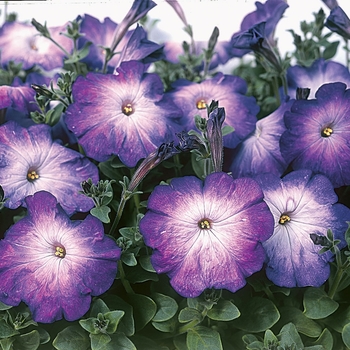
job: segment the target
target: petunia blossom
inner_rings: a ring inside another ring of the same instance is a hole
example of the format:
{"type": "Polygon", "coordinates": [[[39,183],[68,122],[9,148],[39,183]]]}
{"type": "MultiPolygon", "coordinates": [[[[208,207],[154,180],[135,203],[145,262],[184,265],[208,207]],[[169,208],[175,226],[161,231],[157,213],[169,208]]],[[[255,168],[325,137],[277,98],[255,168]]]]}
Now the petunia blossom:
{"type": "Polygon", "coordinates": [[[309,98],[315,98],[315,93],[323,84],[335,82],[343,82],[350,88],[350,74],[348,68],[337,62],[323,59],[319,59],[314,61],[310,67],[305,67],[297,65],[290,67],[287,71],[288,93],[291,98],[295,98],[297,88],[310,88],[310,94],[309,98]]]}
{"type": "Polygon", "coordinates": [[[350,20],[346,13],[344,11],[340,6],[336,6],[334,7],[333,7],[327,19],[326,18],[325,26],[333,32],[337,33],[343,37],[344,39],[349,40],[350,38],[350,20]]]}
{"type": "Polygon", "coordinates": [[[256,116],[259,111],[259,108],[254,97],[246,96],[247,86],[246,82],[241,78],[237,76],[226,75],[219,73],[212,78],[205,80],[200,83],[196,83],[185,80],[179,80],[174,83],[174,90],[169,94],[176,104],[183,111],[183,115],[187,118],[186,123],[186,130],[195,129],[194,116],[199,115],[203,118],[207,118],[207,112],[206,105],[210,105],[212,100],[219,101],[220,107],[225,107],[226,117],[224,124],[232,126],[236,131],[228,135],[224,136],[224,147],[233,148],[249,134],[254,130],[257,119],[256,116]]]}
{"type": "Polygon", "coordinates": [[[235,148],[230,156],[231,160],[229,166],[229,170],[234,178],[245,176],[254,176],[263,173],[271,173],[281,176],[287,168],[288,164],[282,156],[280,150],[280,146],[279,142],[282,134],[286,129],[283,119],[284,113],[289,110],[295,100],[289,100],[281,104],[278,109],[266,117],[259,120],[256,124],[255,130],[235,148]]]}
{"type": "Polygon", "coordinates": [[[143,235],[146,245],[154,249],[151,259],[152,265],[158,273],[167,273],[170,278],[170,282],[176,292],[185,297],[195,297],[201,294],[206,288],[227,289],[234,292],[246,285],[245,278],[262,269],[265,254],[261,243],[271,236],[273,229],[273,217],[263,199],[261,189],[253,179],[243,178],[235,180],[224,172],[208,174],[204,182],[193,176],[173,179],[169,185],[161,185],[156,187],[150,196],[148,202],[148,210],[140,222],[140,231],[143,235]]]}
{"type": "MultiPolygon", "coordinates": [[[[267,0],[265,3],[255,2],[256,10],[250,13],[245,16],[241,23],[240,31],[232,35],[231,44],[234,39],[239,35],[250,30],[250,29],[263,22],[265,22],[264,31],[264,36],[271,46],[275,46],[274,32],[278,23],[282,17],[285,11],[289,6],[286,1],[282,0],[267,0]]],[[[251,51],[251,49],[239,49],[231,46],[229,53],[231,57],[241,57],[247,53],[251,51]]]]}
{"type": "MultiPolygon", "coordinates": [[[[17,63],[22,63],[22,68],[27,69],[31,68],[35,65],[38,65],[46,70],[51,70],[55,68],[62,67],[64,58],[67,54],[48,39],[40,35],[33,25],[19,22],[7,22],[0,28],[0,38],[1,58],[2,64],[8,64],[11,60],[17,63]]],[[[60,33],[65,31],[65,25],[61,26],[48,28],[50,34],[55,41],[69,53],[72,49],[73,45],[72,40],[61,34],[60,33]]]]}
{"type": "Polygon", "coordinates": [[[294,170],[305,168],[310,169],[314,172],[326,175],[331,181],[335,187],[350,185],[350,145],[348,141],[350,137],[350,91],[344,83],[329,83],[321,86],[316,93],[316,99],[306,100],[296,100],[292,106],[290,111],[286,111],[284,119],[287,130],[282,134],[280,144],[281,150],[281,154],[294,170]]]}
{"type": "Polygon", "coordinates": [[[13,209],[25,204],[24,200],[26,196],[31,195],[38,191],[45,190],[53,194],[64,209],[69,214],[80,211],[85,212],[91,209],[94,205],[92,199],[78,193],[81,189],[80,183],[90,177],[94,182],[98,182],[98,169],[94,164],[77,152],[52,141],[50,126],[42,124],[32,126],[27,129],[12,121],[10,121],[0,127],[0,165],[1,169],[0,182],[8,199],[4,205],[13,209]]]}
{"type": "Polygon", "coordinates": [[[281,179],[277,176],[272,174],[264,174],[255,178],[263,189],[264,199],[273,214],[275,223],[274,233],[272,237],[262,243],[267,255],[266,268],[267,277],[278,286],[289,287],[301,287],[310,286],[319,287],[328,279],[330,272],[329,262],[332,258],[331,251],[319,255],[320,245],[315,245],[310,237],[311,233],[326,237],[327,230],[331,229],[336,239],[341,240],[340,249],[345,246],[344,234],[348,226],[346,222],[350,220],[350,210],[342,204],[336,203],[338,199],[330,181],[323,175],[313,175],[310,170],[298,170],[290,173],[281,179]]]}
{"type": "Polygon", "coordinates": [[[77,137],[79,142],[83,147],[88,156],[99,161],[105,161],[113,154],[118,155],[122,162],[129,167],[135,166],[140,159],[146,158],[148,154],[157,149],[162,143],[172,141],[175,137],[175,133],[179,131],[182,112],[169,98],[163,95],[163,85],[158,75],[151,73],[145,73],[145,67],[142,63],[135,61],[129,61],[121,64],[117,71],[118,75],[109,75],[94,73],[89,73],[86,77],[78,77],[73,86],[74,103],[69,106],[66,113],[66,122],[68,127],[77,137]]]}
{"type": "Polygon", "coordinates": [[[64,318],[69,321],[77,320],[89,310],[92,296],[100,295],[110,288],[115,278],[117,270],[117,261],[120,256],[120,249],[112,239],[104,235],[102,223],[97,219],[89,215],[82,221],[71,221],[59,204],[54,196],[47,192],[41,191],[26,198],[27,210],[27,215],[9,228],[5,234],[5,238],[0,241],[2,256],[0,263],[0,301],[8,305],[15,306],[22,301],[28,305],[34,320],[38,322],[50,323],[64,318]]]}

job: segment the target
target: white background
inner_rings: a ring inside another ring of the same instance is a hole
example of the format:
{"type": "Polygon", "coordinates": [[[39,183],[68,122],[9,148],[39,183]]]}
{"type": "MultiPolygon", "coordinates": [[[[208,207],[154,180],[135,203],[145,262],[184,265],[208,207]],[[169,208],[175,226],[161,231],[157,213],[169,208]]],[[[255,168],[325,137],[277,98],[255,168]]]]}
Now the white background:
{"type": "MultiPolygon", "coordinates": [[[[118,24],[131,6],[133,0],[49,0],[47,1],[8,1],[6,11],[18,13],[18,21],[29,21],[34,18],[41,23],[47,22],[47,27],[61,25],[74,19],[79,15],[88,14],[102,20],[107,16],[118,24]]],[[[238,31],[242,20],[246,14],[256,9],[255,0],[178,0],[183,8],[188,22],[193,26],[195,40],[208,40],[215,25],[220,29],[220,40],[229,40],[232,34],[238,31]]],[[[317,12],[322,7],[328,17],[330,11],[321,0],[287,0],[289,5],[277,27],[276,36],[279,41],[279,46],[282,53],[292,51],[292,35],[286,30],[293,29],[300,34],[299,23],[303,20],[309,21],[313,19],[312,12],[317,12]]],[[[153,0],[158,4],[149,13],[150,18],[159,20],[148,38],[159,43],[169,40],[181,41],[189,39],[182,29],[183,24],[165,0],[153,0]]],[[[350,18],[350,0],[338,0],[339,4],[350,18]]],[[[0,24],[4,22],[5,6],[5,1],[0,1],[0,24]]],[[[334,59],[339,62],[345,63],[345,54],[341,51],[334,59]]],[[[333,33],[332,39],[336,40],[341,37],[333,33]]],[[[261,0],[264,4],[265,0],[261,0]]]]}

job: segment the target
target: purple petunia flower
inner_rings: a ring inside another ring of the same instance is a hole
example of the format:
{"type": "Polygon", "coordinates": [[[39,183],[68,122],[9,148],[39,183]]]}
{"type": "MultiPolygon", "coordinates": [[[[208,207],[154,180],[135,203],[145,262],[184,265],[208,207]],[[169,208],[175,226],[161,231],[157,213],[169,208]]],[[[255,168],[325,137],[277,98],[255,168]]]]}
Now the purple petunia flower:
{"type": "MultiPolygon", "coordinates": [[[[19,22],[5,22],[0,31],[1,60],[4,65],[8,64],[11,60],[17,63],[22,63],[22,68],[27,69],[32,68],[36,64],[46,70],[51,70],[55,68],[62,67],[65,53],[47,38],[40,35],[33,25],[19,22]]],[[[52,37],[58,43],[69,53],[72,49],[73,45],[72,40],[63,35],[59,34],[65,30],[65,24],[63,26],[48,28],[52,37]]]]}
{"type": "Polygon", "coordinates": [[[25,197],[41,190],[45,190],[55,195],[58,201],[67,213],[71,214],[77,211],[86,212],[94,206],[92,199],[80,194],[80,183],[90,177],[94,182],[98,182],[98,169],[94,164],[77,152],[52,141],[50,127],[43,124],[31,126],[27,129],[23,128],[14,122],[10,121],[0,127],[0,166],[2,170],[0,176],[0,185],[4,188],[5,195],[8,199],[4,206],[14,209],[24,204],[25,197]]]}
{"type": "Polygon", "coordinates": [[[265,255],[261,243],[271,236],[273,229],[273,219],[271,214],[263,200],[261,189],[253,179],[245,178],[235,180],[225,173],[211,173],[203,182],[194,176],[173,179],[169,185],[161,185],[156,187],[150,196],[148,202],[148,210],[140,223],[140,230],[147,245],[154,249],[151,259],[152,264],[158,273],[167,273],[170,278],[170,282],[176,292],[185,297],[195,297],[201,294],[206,288],[227,289],[234,292],[246,285],[245,278],[262,268],[265,255]]]}
{"type": "Polygon", "coordinates": [[[271,173],[280,176],[287,168],[288,164],[282,156],[280,150],[280,146],[279,142],[282,134],[286,129],[283,119],[285,111],[288,111],[295,100],[290,100],[283,103],[278,109],[268,116],[262,119],[257,122],[255,131],[249,135],[246,139],[233,150],[231,162],[229,166],[229,170],[234,178],[246,176],[254,176],[263,173],[271,173]]]}
{"type": "MultiPolygon", "coordinates": [[[[82,48],[87,41],[93,42],[89,49],[89,54],[81,61],[87,64],[90,68],[102,70],[102,69],[106,54],[105,47],[110,47],[117,24],[108,17],[101,23],[98,19],[86,13],[83,18],[79,17],[77,18],[81,20],[80,29],[81,33],[84,33],[84,36],[80,37],[78,43],[78,47],[82,48]]],[[[130,30],[125,36],[117,47],[116,52],[120,52],[127,42],[131,34],[130,30]]],[[[109,61],[110,69],[112,72],[118,60],[118,54],[109,61]]]]}
{"type": "Polygon", "coordinates": [[[142,63],[135,61],[123,62],[118,69],[118,75],[108,75],[91,73],[85,77],[78,77],[73,86],[73,95],[75,102],[68,107],[66,121],[68,127],[77,137],[88,156],[99,161],[105,161],[113,154],[118,155],[123,163],[130,167],[135,166],[140,159],[144,158],[164,142],[172,141],[175,137],[175,132],[179,131],[179,121],[182,113],[169,98],[163,96],[163,85],[158,75],[150,73],[145,73],[145,67],[142,63]]]}
{"type": "Polygon", "coordinates": [[[350,39],[350,20],[349,18],[344,11],[340,6],[336,6],[331,10],[330,14],[326,20],[325,25],[327,28],[336,33],[337,33],[346,39],[350,39]]]}
{"type": "Polygon", "coordinates": [[[350,74],[348,69],[341,64],[333,61],[327,61],[323,59],[319,59],[314,61],[310,67],[296,66],[291,67],[287,69],[288,92],[289,96],[295,98],[297,88],[310,88],[310,98],[315,98],[316,91],[324,84],[334,82],[343,82],[350,88],[350,74]]]}
{"type": "Polygon", "coordinates": [[[345,185],[350,185],[350,91],[344,83],[329,83],[321,86],[316,93],[316,99],[310,100],[296,100],[289,111],[285,113],[284,119],[287,129],[281,136],[281,152],[286,161],[291,164],[294,170],[303,168],[310,169],[316,173],[320,173],[326,175],[331,181],[336,188],[345,185]]]}
{"type": "Polygon", "coordinates": [[[328,8],[332,10],[334,8],[337,6],[339,6],[338,2],[336,1],[338,0],[322,0],[322,1],[328,8]]]}
{"type": "Polygon", "coordinates": [[[22,301],[28,305],[34,320],[38,322],[49,323],[59,320],[63,317],[69,321],[80,319],[89,309],[92,296],[100,295],[110,288],[115,278],[117,270],[117,261],[120,256],[120,249],[112,239],[104,236],[102,223],[97,219],[89,215],[82,221],[71,221],[58,203],[55,197],[48,192],[40,191],[26,198],[26,202],[28,210],[27,215],[7,230],[4,239],[0,241],[2,256],[0,263],[0,301],[8,305],[15,306],[22,301]]]}
{"type": "MultiPolygon", "coordinates": [[[[242,21],[240,31],[236,33],[232,36],[231,40],[236,40],[235,38],[260,23],[265,22],[264,34],[264,38],[268,41],[270,45],[275,46],[274,39],[274,32],[276,27],[278,23],[282,17],[286,9],[289,7],[286,1],[282,0],[268,0],[264,3],[258,2],[255,3],[257,10],[246,15],[242,21]]],[[[245,54],[251,51],[250,49],[239,49],[232,47],[230,51],[230,57],[241,57],[245,54]]]]}
{"type": "Polygon", "coordinates": [[[238,143],[254,130],[257,119],[255,115],[259,112],[259,108],[254,97],[245,96],[247,89],[246,83],[242,78],[218,73],[212,78],[199,83],[195,83],[185,80],[178,80],[174,85],[175,90],[169,93],[176,105],[180,107],[187,118],[186,130],[195,129],[194,116],[199,115],[203,118],[207,117],[206,105],[210,105],[211,100],[219,101],[220,107],[225,107],[226,117],[224,125],[229,125],[234,127],[235,131],[228,135],[224,136],[224,146],[231,148],[236,147],[238,143]]]}
{"type": "Polygon", "coordinates": [[[331,229],[336,239],[341,239],[340,249],[345,246],[344,234],[348,226],[346,222],[350,220],[350,210],[342,204],[335,204],[338,199],[331,183],[324,175],[313,176],[311,170],[299,170],[290,173],[281,179],[277,176],[270,174],[259,175],[256,179],[264,192],[264,198],[274,217],[275,227],[273,236],[262,243],[267,255],[267,265],[266,272],[269,279],[278,286],[289,287],[321,286],[328,278],[330,273],[329,261],[333,258],[329,251],[323,254],[319,254],[320,246],[315,245],[309,234],[315,234],[326,237],[327,229],[331,229]]]}

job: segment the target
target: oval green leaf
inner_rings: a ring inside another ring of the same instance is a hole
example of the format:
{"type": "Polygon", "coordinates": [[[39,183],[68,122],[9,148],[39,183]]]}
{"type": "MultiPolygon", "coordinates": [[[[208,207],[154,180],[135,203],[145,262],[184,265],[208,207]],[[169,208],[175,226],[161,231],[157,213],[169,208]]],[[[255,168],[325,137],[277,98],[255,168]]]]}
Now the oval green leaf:
{"type": "Polygon", "coordinates": [[[223,349],[219,333],[214,330],[213,329],[201,326],[198,326],[188,331],[186,342],[189,350],[223,350],[223,349]]]}
{"type": "Polygon", "coordinates": [[[157,311],[152,320],[155,322],[161,322],[166,321],[172,318],[176,313],[178,309],[178,306],[176,301],[172,298],[166,295],[158,293],[153,293],[152,296],[153,300],[156,302],[157,306],[157,311]]]}
{"type": "Polygon", "coordinates": [[[208,311],[207,315],[210,319],[218,321],[230,321],[235,319],[239,317],[240,316],[240,312],[236,306],[230,301],[222,299],[220,299],[217,304],[213,306],[213,308],[208,311]]]}
{"type": "Polygon", "coordinates": [[[322,290],[318,288],[309,288],[305,291],[303,302],[304,308],[304,312],[305,316],[311,319],[319,319],[324,318],[332,314],[338,309],[339,305],[337,302],[328,297],[328,295],[322,290]]]}

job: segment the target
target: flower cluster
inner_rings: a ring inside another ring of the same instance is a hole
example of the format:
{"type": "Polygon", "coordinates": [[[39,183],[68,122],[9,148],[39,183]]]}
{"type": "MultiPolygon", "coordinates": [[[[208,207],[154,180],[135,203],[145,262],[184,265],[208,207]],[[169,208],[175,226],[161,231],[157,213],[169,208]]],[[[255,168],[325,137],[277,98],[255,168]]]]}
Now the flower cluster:
{"type": "Polygon", "coordinates": [[[134,0],[130,9],[121,22],[117,23],[107,17],[102,22],[90,14],[83,14],[58,27],[47,27],[33,19],[29,25],[8,17],[0,30],[0,228],[0,348],[7,349],[35,349],[48,343],[59,350],[157,349],[229,349],[325,349],[350,347],[349,301],[345,298],[350,289],[350,202],[348,196],[350,185],[350,61],[346,46],[346,65],[332,60],[339,46],[339,37],[347,43],[350,38],[350,19],[336,1],[323,1],[328,8],[328,17],[322,9],[315,14],[315,22],[300,24],[304,37],[291,30],[295,47],[283,57],[279,51],[276,26],[292,4],[284,0],[256,1],[256,9],[242,19],[240,29],[229,41],[221,41],[219,29],[215,27],[208,42],[198,42],[178,0],[166,1],[184,24],[189,40],[181,43],[151,41],[148,36],[152,28],[147,15],[157,4],[150,0],[134,0]],[[237,63],[230,73],[220,70],[228,61],[237,63]],[[347,305],[345,316],[336,310],[341,303],[347,305]],[[58,333],[46,324],[59,321],[58,333]]]}

